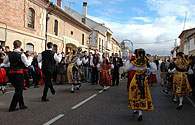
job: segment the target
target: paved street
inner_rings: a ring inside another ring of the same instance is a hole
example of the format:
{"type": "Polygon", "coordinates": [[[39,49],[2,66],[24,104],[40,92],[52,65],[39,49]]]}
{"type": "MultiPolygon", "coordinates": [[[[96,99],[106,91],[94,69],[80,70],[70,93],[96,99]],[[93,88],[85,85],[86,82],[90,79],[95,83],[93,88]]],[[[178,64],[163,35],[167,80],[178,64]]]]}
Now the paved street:
{"type": "Polygon", "coordinates": [[[132,110],[128,108],[128,94],[126,91],[126,80],[122,80],[120,83],[120,86],[110,87],[108,91],[101,91],[101,87],[97,85],[92,86],[88,83],[84,83],[80,91],[77,91],[73,94],[69,92],[70,85],[56,85],[55,88],[57,91],[56,95],[54,96],[49,93],[50,102],[41,102],[40,98],[42,94],[43,87],[36,89],[32,88],[24,92],[25,103],[30,108],[26,110],[20,110],[12,113],[8,112],[8,109],[13,93],[8,93],[4,95],[0,95],[0,123],[3,125],[36,125],[53,122],[54,125],[72,125],[76,124],[83,125],[89,124],[90,125],[113,125],[122,124],[126,125],[131,124],[142,124],[163,125],[168,124],[189,125],[193,125],[195,122],[195,110],[191,103],[185,98],[184,101],[184,108],[180,111],[176,109],[176,105],[171,100],[173,95],[165,95],[162,91],[163,87],[161,87],[159,83],[150,87],[154,106],[154,111],[148,112],[144,112],[144,118],[142,122],[137,121],[137,116],[132,114],[132,110]]]}

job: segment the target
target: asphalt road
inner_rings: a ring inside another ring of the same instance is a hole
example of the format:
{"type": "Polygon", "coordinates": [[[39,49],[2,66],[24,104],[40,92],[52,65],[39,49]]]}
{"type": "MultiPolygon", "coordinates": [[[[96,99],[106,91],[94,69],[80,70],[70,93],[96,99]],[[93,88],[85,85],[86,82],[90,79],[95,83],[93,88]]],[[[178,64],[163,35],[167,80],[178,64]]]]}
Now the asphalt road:
{"type": "Polygon", "coordinates": [[[135,125],[139,124],[150,125],[195,125],[195,110],[192,104],[184,97],[184,104],[183,109],[179,111],[176,109],[177,105],[171,101],[172,95],[170,94],[166,95],[162,92],[163,88],[159,83],[152,86],[150,89],[153,101],[154,111],[143,112],[143,121],[137,121],[137,115],[132,115],[132,110],[128,108],[128,94],[126,91],[126,80],[121,80],[119,86],[110,87],[107,91],[100,91],[103,89],[98,85],[93,85],[93,86],[88,83],[83,83],[81,90],[77,91],[74,93],[70,93],[70,85],[58,85],[54,86],[57,92],[53,97],[49,91],[48,98],[51,100],[48,102],[41,102],[40,98],[42,94],[43,87],[39,88],[34,88],[24,91],[24,95],[25,103],[29,108],[25,110],[21,110],[14,112],[8,112],[9,105],[13,94],[12,92],[4,95],[0,95],[0,125],[38,125],[51,123],[55,125],[120,125],[135,125]]]}

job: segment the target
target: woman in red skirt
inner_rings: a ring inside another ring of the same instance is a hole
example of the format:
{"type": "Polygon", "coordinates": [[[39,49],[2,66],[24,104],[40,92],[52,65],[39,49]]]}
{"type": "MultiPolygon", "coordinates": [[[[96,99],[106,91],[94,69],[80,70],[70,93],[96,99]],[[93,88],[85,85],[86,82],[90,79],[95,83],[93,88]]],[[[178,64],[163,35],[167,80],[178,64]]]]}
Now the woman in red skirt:
{"type": "Polygon", "coordinates": [[[104,86],[104,90],[105,92],[108,88],[108,86],[111,86],[111,78],[110,71],[113,67],[113,65],[111,64],[109,64],[108,59],[104,57],[103,58],[103,63],[97,65],[98,70],[99,68],[100,74],[100,78],[99,83],[103,88],[104,86]]]}

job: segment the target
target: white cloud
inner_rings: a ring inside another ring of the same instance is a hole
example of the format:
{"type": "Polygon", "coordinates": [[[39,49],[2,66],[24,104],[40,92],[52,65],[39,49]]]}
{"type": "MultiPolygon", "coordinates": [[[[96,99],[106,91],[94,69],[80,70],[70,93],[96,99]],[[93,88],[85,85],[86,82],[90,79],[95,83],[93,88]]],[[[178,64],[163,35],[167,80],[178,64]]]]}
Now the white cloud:
{"type": "Polygon", "coordinates": [[[151,22],[152,20],[148,17],[133,17],[132,20],[135,20],[147,22],[151,22]]]}
{"type": "MultiPolygon", "coordinates": [[[[193,7],[195,4],[195,0],[192,1],[192,0],[147,0],[147,4],[150,8],[151,10],[156,11],[159,16],[160,17],[152,17],[154,18],[146,17],[135,17],[131,18],[128,22],[124,23],[116,22],[115,20],[104,17],[96,17],[88,16],[100,23],[104,22],[106,26],[110,28],[114,33],[113,36],[120,42],[125,39],[130,39],[134,44],[134,48],[144,48],[148,53],[153,54],[163,55],[163,50],[165,55],[169,55],[170,54],[170,50],[173,49],[174,45],[174,39],[176,39],[179,41],[178,37],[181,32],[182,32],[184,23],[183,22],[185,14],[185,11],[187,11],[188,15],[185,29],[187,29],[195,27],[195,7],[193,7]],[[146,22],[143,24],[144,23],[139,24],[140,20],[146,22]],[[142,43],[143,44],[138,44],[138,43],[142,43]],[[151,43],[153,44],[148,44],[151,43]]],[[[142,11],[140,8],[140,13],[141,15],[142,11]]]]}

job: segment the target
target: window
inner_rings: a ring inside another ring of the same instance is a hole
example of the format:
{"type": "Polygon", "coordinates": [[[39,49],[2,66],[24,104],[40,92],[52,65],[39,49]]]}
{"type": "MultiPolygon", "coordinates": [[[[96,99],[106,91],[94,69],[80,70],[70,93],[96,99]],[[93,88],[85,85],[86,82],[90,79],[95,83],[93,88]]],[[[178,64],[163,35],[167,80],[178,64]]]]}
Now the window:
{"type": "Polygon", "coordinates": [[[53,46],[53,50],[56,54],[57,52],[57,45],[55,43],[53,46]]]}
{"type": "Polygon", "coordinates": [[[58,33],[58,22],[59,21],[55,20],[54,25],[54,33],[57,37],[58,33]]]}
{"type": "Polygon", "coordinates": [[[34,52],[34,45],[31,43],[27,43],[26,46],[26,51],[34,52]]]}
{"type": "Polygon", "coordinates": [[[84,34],[82,34],[82,45],[84,45],[84,34]]]}
{"type": "Polygon", "coordinates": [[[73,31],[71,31],[71,35],[73,35],[73,31]]]}
{"type": "Polygon", "coordinates": [[[86,24],[84,23],[86,23],[86,18],[82,18],[82,23],[86,24]]]}
{"type": "Polygon", "coordinates": [[[195,44],[195,37],[194,39],[194,46],[195,44]]]}
{"type": "Polygon", "coordinates": [[[33,8],[29,8],[28,19],[28,27],[33,28],[34,28],[35,18],[35,12],[33,8]]]}

